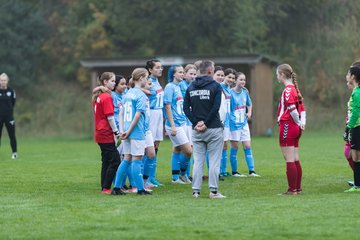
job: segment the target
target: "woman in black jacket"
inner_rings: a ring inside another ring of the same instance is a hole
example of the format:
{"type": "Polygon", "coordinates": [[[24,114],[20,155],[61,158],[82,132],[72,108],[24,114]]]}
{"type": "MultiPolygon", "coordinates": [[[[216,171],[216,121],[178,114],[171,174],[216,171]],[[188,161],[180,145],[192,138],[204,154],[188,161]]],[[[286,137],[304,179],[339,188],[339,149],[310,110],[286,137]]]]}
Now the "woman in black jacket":
{"type": "Polygon", "coordinates": [[[6,126],[10,140],[10,144],[12,149],[12,159],[16,159],[17,157],[17,144],[15,134],[15,123],[13,115],[13,112],[16,100],[16,95],[14,90],[8,87],[9,78],[6,73],[2,73],[0,76],[0,143],[1,141],[2,129],[4,124],[6,126]]]}

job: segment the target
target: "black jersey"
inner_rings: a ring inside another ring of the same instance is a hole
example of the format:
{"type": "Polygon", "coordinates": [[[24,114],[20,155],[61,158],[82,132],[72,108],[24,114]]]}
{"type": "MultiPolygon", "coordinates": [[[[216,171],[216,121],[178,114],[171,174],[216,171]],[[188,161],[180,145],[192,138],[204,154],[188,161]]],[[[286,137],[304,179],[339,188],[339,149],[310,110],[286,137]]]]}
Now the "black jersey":
{"type": "Polygon", "coordinates": [[[0,89],[0,115],[4,116],[7,115],[13,115],[13,110],[15,105],[16,97],[15,91],[10,88],[6,88],[8,89],[0,89]]]}

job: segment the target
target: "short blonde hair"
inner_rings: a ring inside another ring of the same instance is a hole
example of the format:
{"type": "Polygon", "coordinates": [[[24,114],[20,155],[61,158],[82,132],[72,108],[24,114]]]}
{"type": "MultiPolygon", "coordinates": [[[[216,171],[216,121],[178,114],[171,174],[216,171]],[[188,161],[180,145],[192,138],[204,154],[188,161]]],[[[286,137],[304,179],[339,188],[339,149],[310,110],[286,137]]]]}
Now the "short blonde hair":
{"type": "Polygon", "coordinates": [[[7,79],[5,80],[9,81],[9,78],[7,74],[6,73],[2,73],[0,76],[1,79],[7,79]]]}

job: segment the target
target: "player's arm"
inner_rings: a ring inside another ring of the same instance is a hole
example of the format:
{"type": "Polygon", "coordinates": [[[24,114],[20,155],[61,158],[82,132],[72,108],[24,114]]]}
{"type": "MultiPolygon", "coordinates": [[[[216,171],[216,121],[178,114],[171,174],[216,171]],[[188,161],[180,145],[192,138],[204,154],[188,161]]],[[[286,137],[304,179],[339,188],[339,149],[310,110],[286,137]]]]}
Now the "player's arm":
{"type": "Polygon", "coordinates": [[[148,96],[152,95],[151,94],[151,91],[144,88],[141,88],[142,91],[148,96]]]}
{"type": "Polygon", "coordinates": [[[115,135],[116,136],[118,137],[120,133],[117,127],[116,126],[115,119],[114,115],[109,115],[111,116],[107,116],[107,119],[112,130],[115,135]]]}
{"type": "Polygon", "coordinates": [[[247,107],[247,111],[246,115],[248,119],[251,119],[252,113],[252,105],[248,106],[247,107]]]}
{"type": "Polygon", "coordinates": [[[165,104],[165,109],[167,117],[168,117],[168,121],[169,121],[171,126],[172,132],[171,134],[174,136],[176,135],[176,127],[174,121],[172,112],[171,108],[171,104],[165,104]]]}
{"type": "Polygon", "coordinates": [[[119,129],[120,133],[123,133],[124,131],[124,120],[123,122],[124,116],[123,118],[124,114],[124,108],[122,107],[120,107],[119,117],[118,121],[119,119],[119,129]]]}
{"type": "Polygon", "coordinates": [[[297,109],[295,104],[290,104],[287,108],[287,109],[295,123],[299,126],[301,125],[301,123],[298,110],[297,109]]]}
{"type": "Polygon", "coordinates": [[[142,112],[137,111],[134,116],[133,120],[130,125],[128,129],[125,133],[122,134],[122,139],[126,139],[130,134],[138,123],[141,116],[142,112]]]}
{"type": "Polygon", "coordinates": [[[197,123],[195,118],[192,112],[190,104],[190,96],[188,88],[187,91],[186,90],[183,106],[183,110],[186,116],[190,121],[194,126],[197,123]]]}
{"type": "Polygon", "coordinates": [[[223,123],[224,123],[226,117],[227,107],[225,95],[222,91],[221,98],[221,104],[219,110],[220,121],[223,123]]]}
{"type": "Polygon", "coordinates": [[[16,99],[16,95],[15,90],[12,90],[13,94],[12,95],[11,102],[13,107],[15,107],[16,99]]]}
{"type": "Polygon", "coordinates": [[[300,125],[301,129],[305,130],[306,120],[306,112],[303,102],[301,102],[303,101],[299,102],[298,108],[300,113],[300,120],[301,124],[300,125]]]}
{"type": "Polygon", "coordinates": [[[204,121],[206,128],[210,121],[211,121],[215,118],[218,113],[221,103],[221,98],[222,90],[220,85],[218,85],[218,88],[216,92],[214,97],[214,101],[211,109],[209,113],[204,121]]]}
{"type": "Polygon", "coordinates": [[[94,88],[92,92],[92,99],[95,103],[96,98],[102,93],[105,92],[111,93],[111,90],[103,86],[98,86],[94,88]]]}

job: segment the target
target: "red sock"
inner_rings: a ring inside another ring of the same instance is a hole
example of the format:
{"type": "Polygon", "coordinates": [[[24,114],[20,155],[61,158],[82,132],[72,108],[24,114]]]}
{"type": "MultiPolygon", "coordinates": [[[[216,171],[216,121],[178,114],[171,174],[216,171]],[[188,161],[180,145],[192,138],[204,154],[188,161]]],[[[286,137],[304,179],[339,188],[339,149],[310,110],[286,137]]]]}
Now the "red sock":
{"type": "Polygon", "coordinates": [[[301,161],[295,161],[295,163],[297,170],[297,187],[296,187],[299,192],[301,189],[302,172],[302,168],[300,162],[301,161]]]}
{"type": "Polygon", "coordinates": [[[296,191],[297,189],[297,176],[298,178],[297,169],[295,162],[287,162],[286,165],[286,171],[288,183],[288,191],[296,191]]]}

